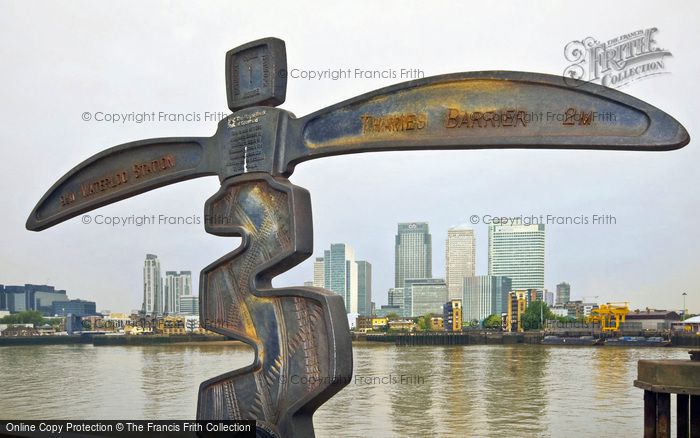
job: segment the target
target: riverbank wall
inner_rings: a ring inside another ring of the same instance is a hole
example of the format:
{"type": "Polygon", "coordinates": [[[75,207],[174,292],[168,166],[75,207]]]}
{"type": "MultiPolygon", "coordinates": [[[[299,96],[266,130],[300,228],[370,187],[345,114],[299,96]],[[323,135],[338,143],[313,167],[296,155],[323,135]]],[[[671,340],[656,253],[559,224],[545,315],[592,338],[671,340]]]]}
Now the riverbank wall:
{"type": "Polygon", "coordinates": [[[391,343],[400,346],[431,345],[501,345],[524,344],[539,344],[543,338],[543,335],[539,333],[499,333],[437,332],[430,333],[418,333],[396,334],[379,335],[371,334],[358,336],[354,336],[352,340],[359,341],[391,343]]]}
{"type": "MultiPolygon", "coordinates": [[[[353,334],[353,341],[360,342],[373,342],[390,343],[399,346],[438,345],[501,345],[524,344],[540,344],[544,337],[544,333],[538,332],[512,333],[490,332],[429,332],[424,333],[380,334],[353,334]]],[[[671,346],[686,347],[700,347],[700,336],[696,335],[677,334],[670,337],[671,346]]],[[[663,336],[656,333],[652,336],[663,336]]]]}

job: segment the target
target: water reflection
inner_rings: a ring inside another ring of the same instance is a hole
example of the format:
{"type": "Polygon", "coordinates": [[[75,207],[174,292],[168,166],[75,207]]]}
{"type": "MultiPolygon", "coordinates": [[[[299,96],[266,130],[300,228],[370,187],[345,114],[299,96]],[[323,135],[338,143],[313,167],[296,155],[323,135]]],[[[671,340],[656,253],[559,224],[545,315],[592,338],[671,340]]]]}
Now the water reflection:
{"type": "Polygon", "coordinates": [[[436,369],[438,377],[441,383],[439,392],[435,396],[438,412],[443,412],[445,421],[439,423],[437,431],[439,435],[446,435],[462,429],[469,430],[474,423],[473,418],[477,415],[482,415],[479,411],[483,394],[479,390],[471,391],[466,387],[462,386],[461,382],[481,380],[484,372],[483,363],[483,353],[476,351],[471,351],[458,346],[450,346],[444,348],[442,355],[444,359],[436,369]]]}
{"type": "Polygon", "coordinates": [[[433,393],[440,390],[441,376],[436,370],[442,358],[439,354],[440,350],[431,347],[399,348],[394,347],[394,359],[391,370],[392,375],[412,377],[415,382],[405,384],[401,383],[385,386],[391,395],[391,417],[387,419],[392,425],[392,431],[401,436],[411,436],[418,430],[427,435],[435,435],[436,422],[426,422],[425,418],[432,418],[433,412],[433,393]]]}

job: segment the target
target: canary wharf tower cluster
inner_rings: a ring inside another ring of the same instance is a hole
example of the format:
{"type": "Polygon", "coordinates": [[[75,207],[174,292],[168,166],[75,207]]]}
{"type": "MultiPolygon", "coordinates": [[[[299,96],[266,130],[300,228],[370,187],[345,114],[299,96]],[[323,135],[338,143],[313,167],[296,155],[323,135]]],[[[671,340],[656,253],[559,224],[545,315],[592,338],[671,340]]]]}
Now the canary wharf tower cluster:
{"type": "Polygon", "coordinates": [[[445,241],[445,276],[433,276],[433,242],[428,222],[398,223],[395,239],[394,286],[388,290],[388,304],[377,308],[372,300],[371,264],[366,260],[356,261],[354,249],[347,243],[335,243],[314,261],[313,281],[306,284],[328,289],[343,296],[347,312],[364,316],[384,316],[392,314],[407,318],[441,313],[445,303],[455,300],[462,300],[464,321],[480,321],[492,314],[500,314],[506,311],[508,293],[516,289],[532,290],[546,302],[553,304],[554,294],[544,289],[545,229],[543,224],[524,225],[519,223],[504,225],[490,224],[488,230],[488,268],[486,275],[477,275],[475,232],[469,225],[458,225],[448,229],[445,241]]]}

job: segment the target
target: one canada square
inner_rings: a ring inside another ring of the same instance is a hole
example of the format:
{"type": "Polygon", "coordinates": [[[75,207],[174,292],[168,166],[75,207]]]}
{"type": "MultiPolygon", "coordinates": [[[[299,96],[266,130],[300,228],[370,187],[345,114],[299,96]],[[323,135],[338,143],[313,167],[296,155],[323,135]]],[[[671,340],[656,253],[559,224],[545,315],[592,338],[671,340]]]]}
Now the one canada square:
{"type": "Polygon", "coordinates": [[[397,235],[395,237],[395,288],[403,288],[406,279],[419,279],[432,278],[432,243],[427,222],[413,222],[411,223],[399,223],[397,235]]]}

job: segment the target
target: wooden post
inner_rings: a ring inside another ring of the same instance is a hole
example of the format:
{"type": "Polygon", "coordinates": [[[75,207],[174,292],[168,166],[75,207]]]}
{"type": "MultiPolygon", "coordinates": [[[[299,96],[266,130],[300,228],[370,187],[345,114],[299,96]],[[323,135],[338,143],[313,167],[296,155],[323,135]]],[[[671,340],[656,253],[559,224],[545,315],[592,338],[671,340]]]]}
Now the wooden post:
{"type": "Polygon", "coordinates": [[[644,394],[644,438],[656,438],[656,416],[657,406],[656,393],[645,389],[644,394]]]}
{"type": "Polygon", "coordinates": [[[660,392],[656,394],[657,396],[657,438],[670,438],[671,432],[671,418],[670,397],[670,393],[664,393],[660,392]]]}
{"type": "Polygon", "coordinates": [[[677,437],[682,438],[689,438],[689,396],[686,394],[677,394],[676,398],[677,406],[677,437]]]}
{"type": "Polygon", "coordinates": [[[700,438],[700,395],[691,395],[690,400],[690,436],[693,438],[700,438]]]}

